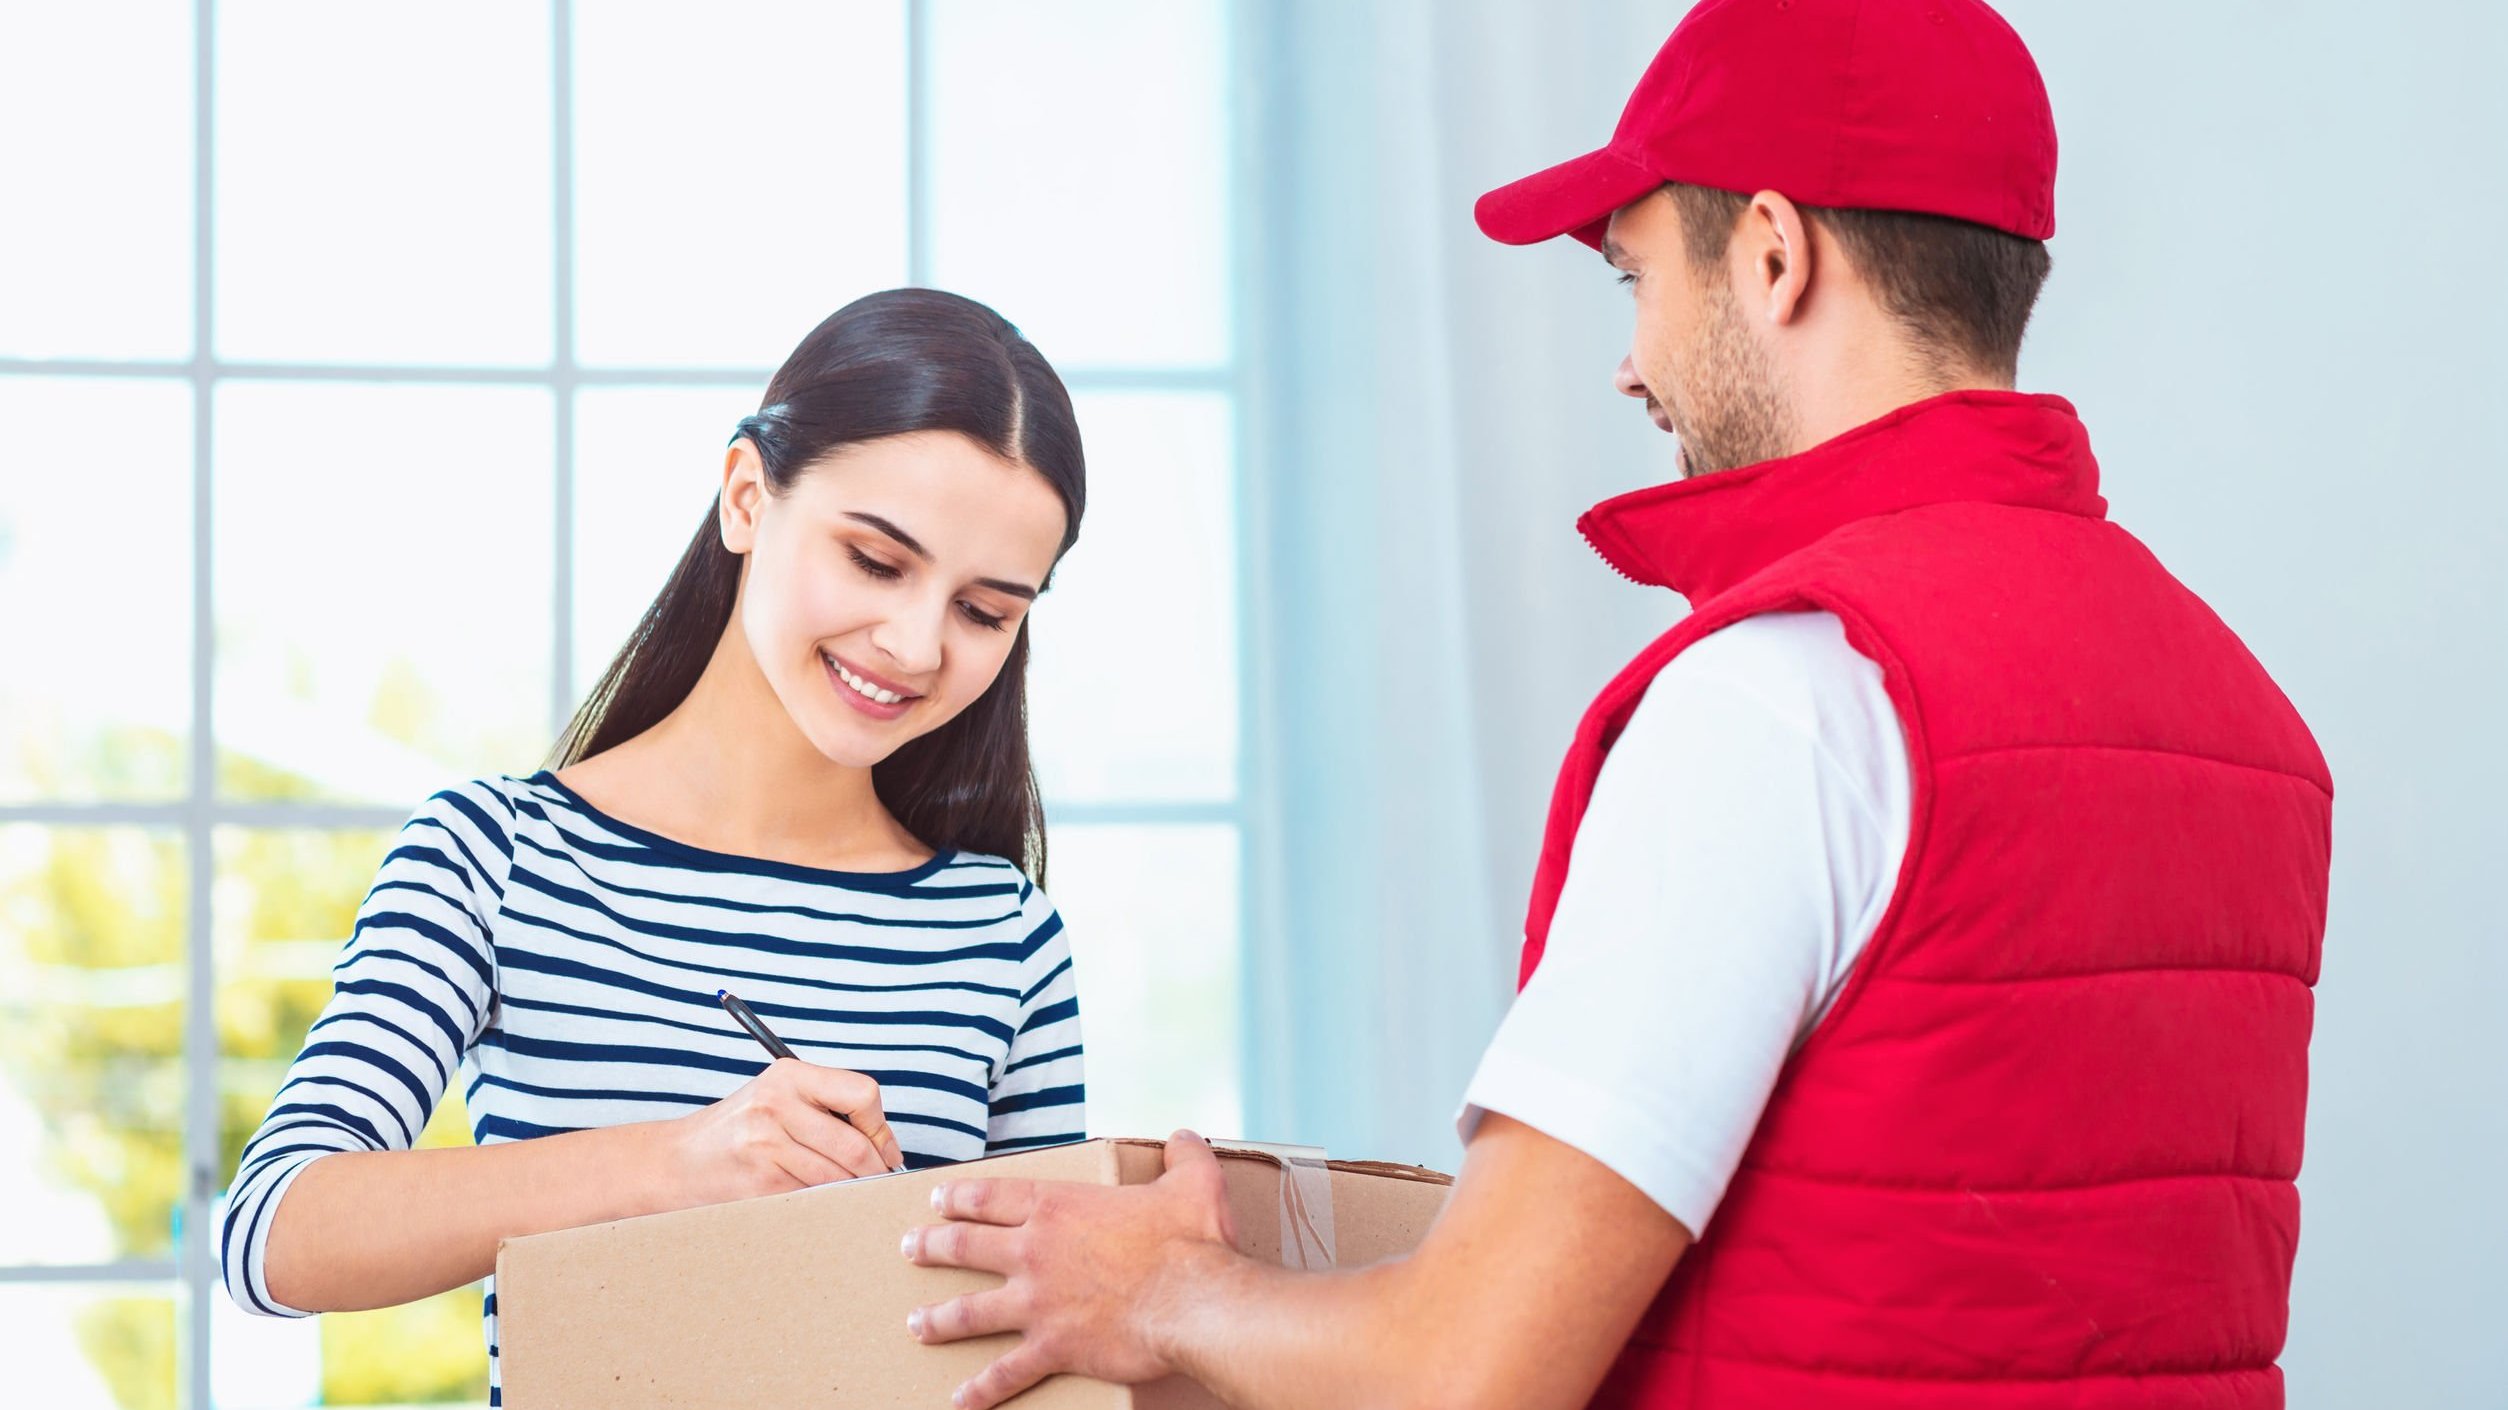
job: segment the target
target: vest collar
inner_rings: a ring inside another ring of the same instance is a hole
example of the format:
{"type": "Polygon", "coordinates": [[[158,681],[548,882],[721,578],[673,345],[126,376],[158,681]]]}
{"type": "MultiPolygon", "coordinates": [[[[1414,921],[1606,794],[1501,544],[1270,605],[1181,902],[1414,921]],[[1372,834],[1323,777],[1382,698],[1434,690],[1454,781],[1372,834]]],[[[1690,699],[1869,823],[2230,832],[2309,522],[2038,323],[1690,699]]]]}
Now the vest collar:
{"type": "Polygon", "coordinates": [[[2086,431],[2071,404],[2060,396],[1966,389],[1912,403],[1793,456],[1644,489],[1606,500],[1579,518],[1578,528],[1607,563],[1634,582],[1672,588],[1695,603],[1728,589],[1787,555],[1854,521],[1935,504],[1966,501],[2005,504],[2101,518],[2106,512],[2086,431]]]}

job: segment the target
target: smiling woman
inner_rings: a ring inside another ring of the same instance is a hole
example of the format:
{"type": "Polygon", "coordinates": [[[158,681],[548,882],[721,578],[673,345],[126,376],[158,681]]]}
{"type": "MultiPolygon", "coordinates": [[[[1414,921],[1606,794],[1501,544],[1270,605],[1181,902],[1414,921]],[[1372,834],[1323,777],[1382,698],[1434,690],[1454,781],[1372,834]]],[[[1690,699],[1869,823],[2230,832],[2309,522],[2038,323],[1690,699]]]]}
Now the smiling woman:
{"type": "Polygon", "coordinates": [[[690,697],[721,651],[746,652],[795,725],[830,759],[870,769],[880,800],[903,828],[931,846],[962,846],[1014,858],[1043,879],[1044,825],[1026,739],[1026,609],[1077,536],[1086,494],[1083,459],[1069,397],[1043,356],[990,308],[950,294],[903,288],[857,300],[815,328],[771,380],[762,409],[742,421],[724,464],[723,491],[659,595],[576,716],[557,750],[559,767],[576,764],[648,732],[690,697]],[[912,725],[863,741],[837,732],[820,688],[831,671],[866,680],[886,669],[874,687],[920,698],[912,725]]]}
{"type": "MultiPolygon", "coordinates": [[[[560,739],[552,771],[475,780],[434,795],[405,827],[365,899],[329,1002],[240,1163],[220,1229],[227,1286],[248,1310],[278,1315],[402,1304],[488,1275],[501,1238],[1076,1139],[1084,1129],[1077,997],[1063,925],[1040,889],[1046,849],[1026,730],[1027,611],[1078,534],[1085,470],[1069,396],[1036,349],[988,307],[932,290],[894,290],[849,304],[804,338],[722,454],[719,495],[664,587],[560,739]],[[476,1147],[411,1149],[457,1070],[476,1147]],[[734,988],[798,1053],[768,1066],[714,1005],[734,988]]],[[[493,1400],[495,1295],[486,1295],[493,1400]]]]}

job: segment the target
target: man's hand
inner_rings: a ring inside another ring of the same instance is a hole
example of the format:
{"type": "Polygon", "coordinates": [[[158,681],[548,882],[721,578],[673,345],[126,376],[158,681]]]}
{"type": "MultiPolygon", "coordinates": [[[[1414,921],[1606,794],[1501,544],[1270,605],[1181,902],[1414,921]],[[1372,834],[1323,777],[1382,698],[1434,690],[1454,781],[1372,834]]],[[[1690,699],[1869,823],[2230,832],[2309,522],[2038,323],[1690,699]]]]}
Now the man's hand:
{"type": "Polygon", "coordinates": [[[912,1263],[995,1272],[1007,1278],[1005,1286],[918,1309],[909,1317],[909,1333],[929,1344],[1003,1332],[1020,1332],[1020,1343],[959,1389],[952,1400],[963,1410],[986,1410],[1054,1373],[1073,1372],[1123,1384],[1155,1379],[1176,1369],[1162,1326],[1177,1287],[1236,1257],[1220,1160],[1196,1134],[1180,1130],[1166,1142],[1166,1174],[1150,1185],[1121,1188],[1018,1180],[952,1181],[934,1190],[934,1207],[952,1221],[910,1231],[901,1250],[912,1263]]]}
{"type": "Polygon", "coordinates": [[[916,1262],[998,1272],[1006,1286],[920,1310],[910,1327],[925,1342],[1017,1331],[1025,1339],[959,1392],[958,1406],[982,1410],[1059,1371],[1133,1382],[1180,1370],[1242,1410],[1302,1410],[1338,1404],[1465,1410],[1572,1410],[1587,1404],[1690,1241],[1689,1231],[1647,1195],[1593,1157],[1494,1111],[1483,1115],[1448,1205],[1413,1255],[1325,1274],[1259,1266],[1233,1252],[1218,1159],[1188,1132],[1169,1140],[1167,1175],[1151,1185],[1125,1188],[1004,1181],[952,1182],[935,1199],[954,1222],[909,1234],[905,1253],[916,1262]]]}

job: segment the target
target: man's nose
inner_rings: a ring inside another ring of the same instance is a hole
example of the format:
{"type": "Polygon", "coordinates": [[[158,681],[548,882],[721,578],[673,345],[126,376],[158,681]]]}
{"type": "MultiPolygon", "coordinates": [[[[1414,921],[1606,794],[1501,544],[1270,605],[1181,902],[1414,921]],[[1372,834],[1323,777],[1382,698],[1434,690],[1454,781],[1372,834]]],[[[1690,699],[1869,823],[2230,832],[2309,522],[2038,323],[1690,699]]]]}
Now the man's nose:
{"type": "Polygon", "coordinates": [[[1614,373],[1613,384],[1622,395],[1638,398],[1646,398],[1651,394],[1634,367],[1633,356],[1624,356],[1614,373]]]}

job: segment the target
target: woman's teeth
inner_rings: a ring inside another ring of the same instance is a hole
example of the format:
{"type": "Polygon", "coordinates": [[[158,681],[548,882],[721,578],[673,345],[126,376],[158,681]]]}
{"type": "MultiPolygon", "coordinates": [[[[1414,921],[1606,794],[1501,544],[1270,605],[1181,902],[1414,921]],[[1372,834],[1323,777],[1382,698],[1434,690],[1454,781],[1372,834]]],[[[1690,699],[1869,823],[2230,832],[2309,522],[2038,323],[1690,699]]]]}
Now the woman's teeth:
{"type": "Polygon", "coordinates": [[[843,682],[858,693],[880,704],[895,704],[909,697],[874,686],[849,671],[832,658],[827,658],[831,667],[843,682]]]}

